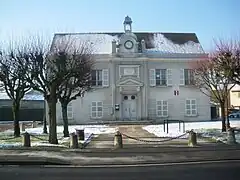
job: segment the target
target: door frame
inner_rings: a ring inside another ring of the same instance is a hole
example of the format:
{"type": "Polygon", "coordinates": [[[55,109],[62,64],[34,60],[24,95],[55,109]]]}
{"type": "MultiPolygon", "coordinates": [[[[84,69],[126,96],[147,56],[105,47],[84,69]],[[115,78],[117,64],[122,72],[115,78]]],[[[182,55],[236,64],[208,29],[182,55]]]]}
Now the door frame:
{"type": "Polygon", "coordinates": [[[121,120],[128,120],[130,121],[137,120],[138,114],[137,99],[137,94],[122,94],[121,97],[121,101],[122,99],[121,104],[122,105],[121,112],[121,120]],[[124,106],[123,108],[124,101],[135,101],[135,112],[136,110],[135,115],[135,116],[134,118],[130,117],[132,118],[129,117],[128,119],[125,119],[124,112],[124,106]],[[129,96],[127,97],[132,99],[124,100],[125,95],[126,96],[129,96]],[[133,96],[136,98],[134,99],[130,98],[133,96]]]}

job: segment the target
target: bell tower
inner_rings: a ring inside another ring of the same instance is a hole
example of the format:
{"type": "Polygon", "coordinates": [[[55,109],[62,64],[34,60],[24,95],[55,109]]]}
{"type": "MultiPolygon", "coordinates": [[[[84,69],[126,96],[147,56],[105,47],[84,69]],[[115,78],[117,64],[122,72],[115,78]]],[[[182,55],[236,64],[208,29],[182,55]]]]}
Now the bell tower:
{"type": "Polygon", "coordinates": [[[124,27],[124,29],[125,33],[130,32],[132,32],[132,21],[130,17],[128,16],[126,16],[124,22],[123,21],[124,27]]]}

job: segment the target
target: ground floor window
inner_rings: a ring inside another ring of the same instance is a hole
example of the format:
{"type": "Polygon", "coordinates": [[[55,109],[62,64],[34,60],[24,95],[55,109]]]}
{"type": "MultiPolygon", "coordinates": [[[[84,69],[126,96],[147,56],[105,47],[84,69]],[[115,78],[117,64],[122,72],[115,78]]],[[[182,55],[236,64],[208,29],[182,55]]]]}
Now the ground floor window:
{"type": "Polygon", "coordinates": [[[186,99],[185,110],[186,115],[189,116],[196,116],[197,114],[197,108],[196,99],[186,99]]]}
{"type": "Polygon", "coordinates": [[[68,104],[67,109],[67,113],[68,119],[73,119],[73,107],[71,102],[69,103],[68,104]]]}
{"type": "Polygon", "coordinates": [[[161,100],[157,101],[156,111],[157,117],[167,117],[168,115],[168,101],[164,100],[161,100]]]}
{"type": "Polygon", "coordinates": [[[91,117],[94,118],[101,118],[103,115],[103,103],[100,101],[94,101],[93,103],[92,101],[91,108],[91,117]]]}

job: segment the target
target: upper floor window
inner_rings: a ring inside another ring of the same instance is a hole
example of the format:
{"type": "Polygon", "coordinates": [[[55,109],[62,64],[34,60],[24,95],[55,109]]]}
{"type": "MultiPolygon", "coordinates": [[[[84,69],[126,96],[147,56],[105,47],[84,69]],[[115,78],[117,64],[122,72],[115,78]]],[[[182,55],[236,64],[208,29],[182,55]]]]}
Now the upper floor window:
{"type": "Polygon", "coordinates": [[[166,69],[156,69],[155,71],[156,81],[156,85],[167,85],[167,77],[166,79],[167,73],[166,69]]]}
{"type": "Polygon", "coordinates": [[[171,86],[172,84],[172,70],[170,69],[150,69],[149,72],[149,80],[150,86],[171,86]]]}
{"type": "Polygon", "coordinates": [[[95,86],[102,86],[102,70],[93,70],[91,74],[92,80],[92,85],[95,86]]]}
{"type": "Polygon", "coordinates": [[[109,85],[109,73],[108,69],[104,69],[100,70],[92,70],[91,77],[92,82],[92,86],[99,86],[108,87],[109,85]]]}
{"type": "Polygon", "coordinates": [[[194,85],[194,71],[191,69],[181,69],[180,81],[180,85],[194,85]]]}

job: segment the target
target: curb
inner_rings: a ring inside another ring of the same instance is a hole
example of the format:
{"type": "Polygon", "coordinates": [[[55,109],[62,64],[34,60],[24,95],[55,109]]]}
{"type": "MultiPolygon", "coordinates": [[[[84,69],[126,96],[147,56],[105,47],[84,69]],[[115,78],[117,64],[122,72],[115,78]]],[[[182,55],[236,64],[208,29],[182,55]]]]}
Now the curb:
{"type": "Polygon", "coordinates": [[[1,157],[0,158],[0,164],[3,165],[71,165],[71,163],[67,161],[61,160],[63,159],[54,158],[36,157],[32,157],[24,155],[23,156],[9,155],[5,155],[1,157]]]}
{"type": "Polygon", "coordinates": [[[236,162],[240,163],[240,158],[238,159],[226,159],[222,158],[224,159],[213,159],[197,160],[199,159],[194,160],[190,160],[182,161],[184,160],[174,161],[167,161],[163,162],[159,161],[151,162],[142,162],[124,163],[125,162],[117,163],[118,162],[110,163],[103,163],[81,164],[62,165],[44,165],[44,167],[50,167],[63,168],[67,167],[83,168],[105,168],[124,167],[132,167],[143,166],[141,167],[148,166],[165,166],[174,165],[189,164],[187,165],[196,164],[205,164],[209,163],[230,162],[236,162]]]}

